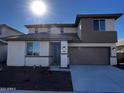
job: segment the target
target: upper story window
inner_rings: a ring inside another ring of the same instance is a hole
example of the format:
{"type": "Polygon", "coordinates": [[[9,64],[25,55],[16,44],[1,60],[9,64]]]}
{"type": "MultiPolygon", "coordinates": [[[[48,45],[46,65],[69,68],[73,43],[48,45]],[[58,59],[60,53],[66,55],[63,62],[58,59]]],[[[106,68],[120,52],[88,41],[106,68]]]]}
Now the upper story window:
{"type": "Polygon", "coordinates": [[[31,42],[27,42],[27,44],[26,55],[31,56],[39,56],[40,46],[40,42],[38,41],[33,41],[31,42]]]}
{"type": "Polygon", "coordinates": [[[94,20],[94,30],[97,31],[102,31],[100,32],[105,31],[105,20],[103,19],[99,19],[101,20],[94,20]]]}

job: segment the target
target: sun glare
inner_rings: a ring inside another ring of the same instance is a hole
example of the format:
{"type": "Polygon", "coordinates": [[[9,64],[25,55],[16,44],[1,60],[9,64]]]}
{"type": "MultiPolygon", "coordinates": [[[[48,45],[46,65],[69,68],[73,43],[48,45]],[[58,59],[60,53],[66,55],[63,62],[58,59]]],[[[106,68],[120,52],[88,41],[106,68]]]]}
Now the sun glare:
{"type": "Polygon", "coordinates": [[[36,1],[31,2],[31,10],[35,15],[40,16],[44,15],[45,14],[47,9],[46,5],[43,1],[39,0],[34,0],[36,1]]]}

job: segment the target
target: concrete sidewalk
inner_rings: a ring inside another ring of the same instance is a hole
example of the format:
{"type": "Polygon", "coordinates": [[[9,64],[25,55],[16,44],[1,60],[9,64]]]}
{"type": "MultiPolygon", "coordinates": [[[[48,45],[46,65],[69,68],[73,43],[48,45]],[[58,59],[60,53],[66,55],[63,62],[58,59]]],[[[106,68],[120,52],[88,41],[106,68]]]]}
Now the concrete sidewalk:
{"type": "Polygon", "coordinates": [[[9,90],[11,91],[7,90],[9,91],[0,91],[0,93],[75,93],[73,92],[61,92],[49,91],[29,91],[17,90],[9,90]]]}
{"type": "Polygon", "coordinates": [[[86,65],[87,66],[83,66],[79,65],[81,66],[71,66],[71,72],[72,78],[73,88],[75,92],[80,92],[80,93],[84,92],[85,93],[85,92],[94,93],[100,93],[105,92],[103,93],[109,92],[114,93],[118,92],[119,93],[124,93],[124,71],[114,67],[110,66],[92,66],[94,65],[90,66],[86,65]]]}

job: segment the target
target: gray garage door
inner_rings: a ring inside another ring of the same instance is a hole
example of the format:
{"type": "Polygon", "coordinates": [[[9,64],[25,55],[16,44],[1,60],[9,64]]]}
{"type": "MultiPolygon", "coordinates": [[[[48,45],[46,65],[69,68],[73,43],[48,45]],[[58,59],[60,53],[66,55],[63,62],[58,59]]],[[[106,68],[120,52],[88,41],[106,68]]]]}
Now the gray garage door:
{"type": "Polygon", "coordinates": [[[82,47],[83,48],[72,47],[74,48],[70,47],[69,50],[70,64],[77,64],[92,65],[90,64],[95,65],[106,65],[110,64],[110,49],[108,48],[102,48],[96,47],[90,48],[92,47],[87,48],[86,46],[86,48],[82,47]]]}

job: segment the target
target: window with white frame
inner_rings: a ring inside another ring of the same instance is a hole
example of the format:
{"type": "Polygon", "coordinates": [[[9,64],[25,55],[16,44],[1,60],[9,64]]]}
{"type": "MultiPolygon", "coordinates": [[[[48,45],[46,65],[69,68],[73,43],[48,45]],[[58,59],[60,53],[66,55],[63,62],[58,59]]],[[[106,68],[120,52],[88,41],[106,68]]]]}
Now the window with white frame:
{"type": "Polygon", "coordinates": [[[40,46],[40,42],[38,41],[33,41],[31,42],[27,42],[27,46],[26,53],[27,56],[39,56],[40,46]]]}
{"type": "Polygon", "coordinates": [[[97,31],[102,31],[100,32],[105,31],[105,20],[104,19],[100,19],[98,20],[94,20],[94,30],[97,31]]]}

